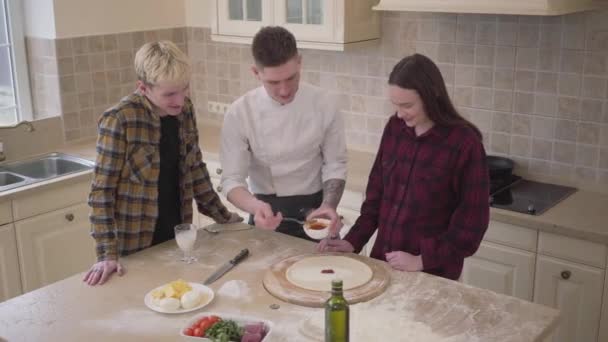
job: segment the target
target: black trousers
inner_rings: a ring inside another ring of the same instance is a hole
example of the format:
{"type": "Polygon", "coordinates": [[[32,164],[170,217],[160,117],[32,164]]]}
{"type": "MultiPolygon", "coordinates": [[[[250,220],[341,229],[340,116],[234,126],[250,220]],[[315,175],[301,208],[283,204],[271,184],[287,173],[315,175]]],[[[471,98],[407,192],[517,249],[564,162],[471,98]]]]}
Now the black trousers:
{"type": "MultiPolygon", "coordinates": [[[[321,205],[323,198],[322,191],[309,195],[284,196],[280,197],[273,195],[256,194],[255,197],[267,203],[271,206],[274,213],[281,212],[284,218],[285,217],[295,218],[302,221],[306,220],[306,210],[315,209],[321,205]]],[[[317,241],[310,238],[304,231],[302,225],[292,221],[282,221],[275,231],[312,241],[317,241]]],[[[254,225],[254,219],[253,215],[249,215],[249,224],[254,225]]]]}

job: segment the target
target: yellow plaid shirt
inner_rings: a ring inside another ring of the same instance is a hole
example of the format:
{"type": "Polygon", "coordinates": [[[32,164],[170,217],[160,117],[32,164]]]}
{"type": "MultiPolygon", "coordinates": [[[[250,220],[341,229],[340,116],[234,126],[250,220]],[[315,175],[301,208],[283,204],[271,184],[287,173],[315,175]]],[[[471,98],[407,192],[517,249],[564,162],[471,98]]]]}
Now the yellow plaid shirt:
{"type": "MultiPolygon", "coordinates": [[[[158,213],[158,180],[160,165],[159,145],[161,133],[160,118],[152,109],[152,105],[146,97],[134,92],[120,101],[117,105],[103,113],[98,122],[97,156],[92,187],[88,202],[92,209],[90,220],[92,224],[91,234],[96,241],[97,260],[117,260],[119,256],[124,256],[146,248],[151,245],[158,213]]],[[[184,108],[178,117],[179,125],[180,157],[180,193],[182,222],[188,223],[192,222],[192,200],[195,198],[199,212],[210,217],[219,223],[225,223],[231,215],[213,189],[206,166],[202,160],[202,154],[198,144],[198,132],[192,102],[187,98],[184,108]]]]}

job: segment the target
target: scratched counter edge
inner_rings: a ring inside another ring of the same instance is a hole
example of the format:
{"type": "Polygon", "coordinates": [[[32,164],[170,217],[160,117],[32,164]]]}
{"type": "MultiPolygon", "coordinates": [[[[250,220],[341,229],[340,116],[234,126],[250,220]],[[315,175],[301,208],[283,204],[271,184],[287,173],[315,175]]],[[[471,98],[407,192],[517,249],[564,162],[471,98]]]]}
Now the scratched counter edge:
{"type": "MultiPolygon", "coordinates": [[[[265,290],[262,282],[265,272],[271,265],[291,256],[314,252],[314,243],[276,233],[252,229],[232,232],[224,232],[207,239],[199,239],[196,254],[200,262],[188,265],[178,260],[181,254],[173,240],[122,259],[127,269],[126,275],[121,278],[114,276],[106,285],[88,288],[81,280],[83,275],[79,274],[0,304],[0,337],[12,341],[104,341],[115,339],[122,341],[162,341],[179,340],[179,331],[192,316],[207,311],[232,313],[272,320],[276,329],[267,341],[308,341],[298,333],[301,322],[323,309],[304,307],[280,301],[265,290]],[[153,288],[179,278],[194,282],[201,282],[217,267],[231,258],[243,248],[249,248],[251,255],[240,264],[210,286],[216,293],[216,299],[203,309],[187,314],[173,315],[156,313],[145,307],[143,299],[146,292],[153,288]],[[224,284],[237,283],[248,287],[240,297],[221,289],[224,284]],[[273,304],[280,304],[277,310],[269,308],[273,304]]],[[[380,315],[398,315],[405,320],[413,319],[433,328],[434,333],[457,340],[460,335],[472,340],[487,341],[541,341],[557,325],[558,311],[550,308],[422,273],[407,273],[390,270],[391,281],[386,291],[366,304],[371,307],[390,304],[400,310],[387,310],[380,315]]],[[[392,337],[400,334],[387,325],[383,330],[392,337]]]]}

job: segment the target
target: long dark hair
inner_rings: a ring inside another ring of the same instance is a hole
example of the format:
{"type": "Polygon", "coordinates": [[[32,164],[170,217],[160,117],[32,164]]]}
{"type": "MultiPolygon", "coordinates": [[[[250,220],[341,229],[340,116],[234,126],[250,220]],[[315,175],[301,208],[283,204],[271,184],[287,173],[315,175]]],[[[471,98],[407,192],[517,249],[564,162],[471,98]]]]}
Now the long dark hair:
{"type": "Polygon", "coordinates": [[[415,90],[422,99],[426,113],[430,119],[437,125],[450,126],[467,126],[473,129],[480,139],[482,139],[481,133],[476,126],[461,116],[455,108],[450,99],[446,88],[445,83],[440,71],[434,62],[426,56],[419,54],[414,54],[404,58],[398,63],[394,67],[390,74],[388,83],[404,89],[408,89],[415,90]]]}

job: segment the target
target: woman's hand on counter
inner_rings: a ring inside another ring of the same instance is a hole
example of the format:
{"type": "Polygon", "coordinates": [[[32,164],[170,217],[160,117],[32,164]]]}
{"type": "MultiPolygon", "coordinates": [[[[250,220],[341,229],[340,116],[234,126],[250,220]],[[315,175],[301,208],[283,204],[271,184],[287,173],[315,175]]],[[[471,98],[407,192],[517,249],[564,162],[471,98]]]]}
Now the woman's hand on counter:
{"type": "Polygon", "coordinates": [[[399,251],[394,251],[385,254],[387,261],[392,268],[402,271],[406,271],[410,272],[419,271],[423,270],[422,256],[418,255],[416,256],[405,252],[399,251]]]}
{"type": "Polygon", "coordinates": [[[326,238],[321,240],[317,246],[317,250],[320,252],[343,252],[350,253],[354,251],[354,248],[351,243],[345,240],[339,239],[334,239],[326,238]]]}
{"type": "Polygon", "coordinates": [[[107,260],[95,263],[86,274],[82,281],[86,283],[91,286],[104,284],[111,276],[115,272],[121,277],[125,272],[124,268],[118,261],[112,260],[107,260]]]}

